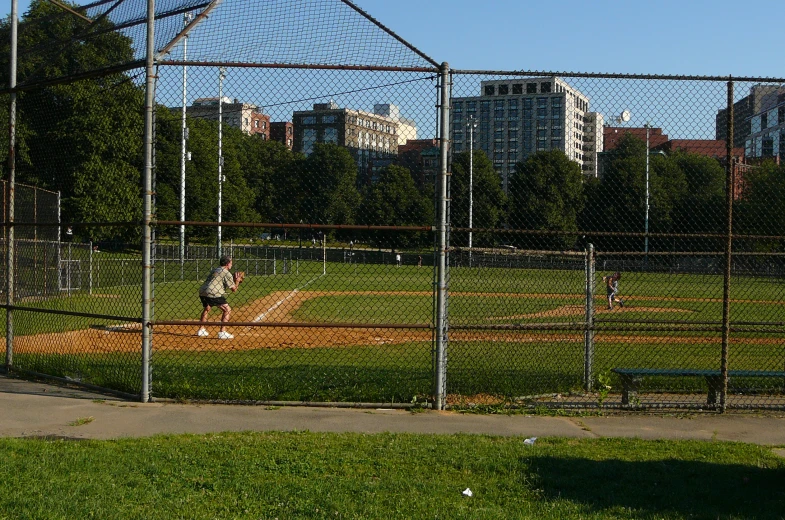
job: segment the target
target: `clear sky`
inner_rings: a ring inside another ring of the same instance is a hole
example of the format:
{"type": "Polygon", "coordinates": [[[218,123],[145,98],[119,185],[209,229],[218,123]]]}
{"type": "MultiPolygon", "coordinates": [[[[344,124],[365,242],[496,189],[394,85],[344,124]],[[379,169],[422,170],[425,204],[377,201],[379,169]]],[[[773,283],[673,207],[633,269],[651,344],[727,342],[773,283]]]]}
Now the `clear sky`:
{"type": "MultiPolygon", "coordinates": [[[[782,59],[782,35],[780,23],[785,15],[785,3],[781,0],[757,0],[750,2],[727,0],[659,0],[655,2],[636,0],[563,0],[556,2],[524,0],[355,0],[356,4],[437,61],[448,61],[453,68],[497,70],[533,70],[624,73],[785,77],[785,63],[782,59]]],[[[19,0],[20,15],[27,10],[30,0],[19,0]]],[[[10,2],[4,3],[3,12],[10,13],[10,2]]]]}

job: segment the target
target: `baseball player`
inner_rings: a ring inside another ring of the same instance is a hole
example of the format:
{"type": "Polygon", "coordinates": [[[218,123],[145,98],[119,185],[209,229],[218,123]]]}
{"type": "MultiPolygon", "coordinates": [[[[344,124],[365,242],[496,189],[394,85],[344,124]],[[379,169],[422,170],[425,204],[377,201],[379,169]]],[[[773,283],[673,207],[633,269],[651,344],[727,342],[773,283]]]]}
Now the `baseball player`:
{"type": "Polygon", "coordinates": [[[606,290],[608,302],[608,309],[612,310],[614,301],[619,303],[620,307],[624,307],[624,301],[617,296],[618,290],[618,283],[621,277],[620,272],[616,272],[611,275],[604,276],[603,281],[606,285],[606,290]]]}
{"type": "MultiPolygon", "coordinates": [[[[212,307],[219,307],[222,312],[221,320],[222,324],[218,333],[218,339],[234,339],[233,335],[227,332],[223,323],[228,322],[232,310],[225,297],[226,289],[236,292],[245,276],[244,272],[238,271],[231,274],[232,260],[231,256],[222,256],[219,261],[220,266],[212,270],[199,290],[199,295],[203,308],[201,315],[200,322],[205,323],[212,307]]],[[[203,325],[197,332],[198,337],[209,337],[209,333],[203,325]]]]}

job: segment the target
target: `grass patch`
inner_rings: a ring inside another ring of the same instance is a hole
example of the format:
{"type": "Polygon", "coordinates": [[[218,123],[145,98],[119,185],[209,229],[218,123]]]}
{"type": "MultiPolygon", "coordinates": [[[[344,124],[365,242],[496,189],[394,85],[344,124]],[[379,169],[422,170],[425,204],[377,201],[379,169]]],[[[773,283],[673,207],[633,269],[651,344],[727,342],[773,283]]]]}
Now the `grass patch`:
{"type": "Polygon", "coordinates": [[[298,433],[230,433],[78,442],[19,439],[0,439],[5,464],[0,465],[0,479],[17,492],[0,494],[0,518],[338,518],[480,518],[484,519],[643,518],[780,518],[785,507],[785,462],[763,447],[736,443],[618,439],[579,440],[540,438],[534,447],[524,446],[521,438],[458,435],[444,436],[404,434],[326,434],[302,432],[298,433]],[[471,498],[460,495],[467,486],[474,492],[471,498]]]}
{"type": "Polygon", "coordinates": [[[87,424],[88,424],[94,421],[94,417],[91,416],[87,417],[82,417],[75,420],[67,424],[70,426],[81,426],[87,424]]]}

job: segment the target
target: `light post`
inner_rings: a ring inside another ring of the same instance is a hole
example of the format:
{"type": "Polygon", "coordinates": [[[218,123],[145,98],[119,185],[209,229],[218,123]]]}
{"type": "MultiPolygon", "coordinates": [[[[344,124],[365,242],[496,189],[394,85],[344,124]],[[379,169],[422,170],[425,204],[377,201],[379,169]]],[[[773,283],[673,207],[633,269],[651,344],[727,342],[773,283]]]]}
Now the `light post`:
{"type": "Polygon", "coordinates": [[[222,256],[222,229],[221,225],[222,219],[222,190],[223,180],[222,168],[223,164],[222,145],[222,110],[223,82],[225,78],[226,67],[219,67],[218,116],[218,195],[217,218],[218,225],[217,230],[217,257],[222,256]]]}
{"type": "Polygon", "coordinates": [[[649,122],[645,123],[646,133],[646,156],[645,179],[645,243],[644,247],[645,259],[648,260],[649,242],[649,217],[650,201],[649,178],[650,147],[650,132],[651,126],[649,122]]]}
{"type": "MultiPolygon", "coordinates": [[[[185,221],[185,197],[186,167],[188,130],[186,123],[187,85],[187,65],[183,64],[182,76],[182,125],[181,148],[180,208],[180,222],[185,221]]],[[[181,268],[181,279],[184,264],[185,250],[185,224],[180,224],[180,241],[179,248],[181,268]]],[[[183,61],[187,62],[187,52],[188,34],[186,33],[183,40],[183,61]]],[[[189,12],[184,14],[184,26],[186,26],[193,20],[193,14],[189,12]]]]}
{"type": "Polygon", "coordinates": [[[474,129],[478,126],[473,116],[469,116],[467,123],[467,127],[469,132],[469,145],[470,149],[469,162],[469,211],[468,216],[469,238],[468,242],[469,252],[469,268],[472,264],[473,231],[471,229],[473,226],[473,139],[474,129]]]}

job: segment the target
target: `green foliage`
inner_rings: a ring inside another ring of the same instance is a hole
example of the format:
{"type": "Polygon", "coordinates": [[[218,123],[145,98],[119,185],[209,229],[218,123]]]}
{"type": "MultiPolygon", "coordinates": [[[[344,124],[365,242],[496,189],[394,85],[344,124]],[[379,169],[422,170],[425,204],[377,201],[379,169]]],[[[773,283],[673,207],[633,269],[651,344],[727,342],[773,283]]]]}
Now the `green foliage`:
{"type": "MultiPolygon", "coordinates": [[[[433,217],[431,202],[418,191],[408,169],[394,165],[382,169],[377,181],[366,187],[363,193],[363,201],[359,212],[361,225],[424,226],[431,224],[433,217]]],[[[428,238],[427,233],[407,232],[394,232],[385,233],[374,233],[367,236],[372,244],[380,244],[397,248],[411,246],[424,243],[428,238]]]]}
{"type": "MultiPolygon", "coordinates": [[[[141,215],[140,175],[142,164],[143,93],[125,74],[111,74],[103,77],[64,84],[57,84],[21,92],[18,98],[18,129],[17,180],[62,193],[64,222],[138,221],[141,215]]],[[[133,57],[131,39],[117,32],[109,31],[78,44],[71,43],[72,39],[85,31],[88,23],[74,16],[62,16],[62,10],[47,2],[37,0],[32,3],[19,27],[19,45],[18,82],[22,84],[80,73],[108,65],[130,61],[133,57]]],[[[93,228],[89,230],[76,230],[79,239],[134,238],[139,234],[137,229],[93,228]]],[[[0,82],[7,84],[8,64],[8,20],[0,26],[3,45],[0,49],[0,82]]],[[[91,29],[95,32],[111,28],[110,22],[103,18],[91,29]]]]}
{"type": "MultiPolygon", "coordinates": [[[[562,152],[557,149],[533,154],[524,162],[516,165],[516,170],[510,180],[509,195],[509,223],[513,228],[522,229],[577,232],[577,217],[584,207],[583,178],[579,165],[571,160],[562,152]]],[[[516,245],[532,248],[553,247],[559,249],[571,248],[576,242],[576,236],[531,237],[520,237],[515,239],[516,245]]]]}
{"type": "MultiPolygon", "coordinates": [[[[746,184],[743,198],[738,204],[738,210],[734,215],[736,233],[785,236],[785,165],[778,166],[771,160],[757,167],[750,169],[745,178],[746,184]]],[[[783,240],[767,239],[745,244],[745,248],[759,251],[772,252],[785,252],[785,244],[783,240]]]]}
{"type": "MultiPolygon", "coordinates": [[[[504,219],[504,209],[506,205],[506,197],[502,188],[501,179],[487,155],[482,150],[475,150],[473,154],[472,176],[472,228],[497,228],[504,219]]],[[[465,151],[454,156],[452,166],[452,174],[450,178],[450,211],[452,226],[457,227],[469,227],[469,197],[470,175],[469,152],[465,151]]],[[[480,234],[476,234],[477,239],[473,245],[493,245],[491,236],[480,234]]],[[[468,234],[453,234],[452,241],[457,245],[468,245],[468,234]]]]}
{"type": "Polygon", "coordinates": [[[360,195],[356,187],[357,181],[357,166],[347,149],[334,144],[316,143],[313,152],[301,165],[299,187],[304,191],[300,216],[305,222],[314,223],[343,224],[355,224],[356,212],[360,204],[360,195]]]}

